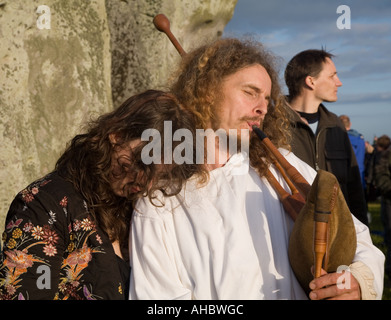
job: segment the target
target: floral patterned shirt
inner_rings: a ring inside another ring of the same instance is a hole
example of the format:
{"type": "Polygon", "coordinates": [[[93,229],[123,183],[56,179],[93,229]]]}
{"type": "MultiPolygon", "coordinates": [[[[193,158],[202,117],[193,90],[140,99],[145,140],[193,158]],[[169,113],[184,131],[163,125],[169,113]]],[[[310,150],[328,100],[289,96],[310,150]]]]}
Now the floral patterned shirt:
{"type": "Polygon", "coordinates": [[[60,300],[73,299],[81,300],[114,299],[118,300],[127,298],[126,290],[130,269],[127,263],[116,256],[112,245],[106,234],[94,223],[88,211],[84,200],[71,184],[54,172],[32,183],[18,194],[11,205],[6,219],[5,230],[3,234],[3,250],[0,263],[0,299],[8,300],[13,299],[56,299],[60,300]]]}

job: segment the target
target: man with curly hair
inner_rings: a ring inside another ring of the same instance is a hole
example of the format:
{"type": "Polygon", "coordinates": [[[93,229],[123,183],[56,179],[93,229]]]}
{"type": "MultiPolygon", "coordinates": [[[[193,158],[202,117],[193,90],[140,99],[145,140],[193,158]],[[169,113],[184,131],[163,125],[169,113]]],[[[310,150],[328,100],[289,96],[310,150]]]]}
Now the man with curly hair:
{"type": "MultiPolygon", "coordinates": [[[[219,162],[205,163],[209,170],[209,180],[207,185],[201,186],[190,179],[181,192],[167,200],[164,206],[157,208],[142,200],[137,204],[131,226],[132,260],[132,273],[130,285],[130,299],[307,299],[308,297],[293,273],[288,257],[289,234],[294,222],[285,212],[275,192],[264,176],[268,167],[277,180],[282,181],[281,175],[271,164],[271,157],[253,131],[253,126],[261,127],[270,139],[291,164],[311,183],[317,174],[313,169],[289,151],[289,122],[286,117],[274,57],[260,43],[235,39],[221,39],[200,47],[187,54],[183,59],[171,88],[183,106],[194,113],[198,120],[198,129],[226,132],[230,142],[249,139],[249,159],[243,150],[232,154],[216,137],[215,150],[219,156],[219,162]],[[245,170],[237,170],[247,161],[252,165],[245,170]]],[[[383,277],[382,268],[384,257],[371,241],[368,230],[360,222],[356,221],[357,236],[361,247],[356,251],[355,260],[362,262],[363,269],[369,269],[375,277],[364,287],[356,278],[360,272],[351,277],[351,286],[341,289],[336,284],[339,274],[334,273],[326,274],[311,282],[310,299],[334,298],[341,299],[358,299],[368,297],[367,291],[375,294],[369,298],[381,298],[383,277]]]]}

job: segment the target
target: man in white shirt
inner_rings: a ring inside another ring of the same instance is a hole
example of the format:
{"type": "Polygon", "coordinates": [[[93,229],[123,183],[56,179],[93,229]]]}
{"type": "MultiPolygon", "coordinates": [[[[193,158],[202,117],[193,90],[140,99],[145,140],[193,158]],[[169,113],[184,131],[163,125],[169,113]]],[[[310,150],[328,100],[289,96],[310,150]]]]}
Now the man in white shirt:
{"type": "MultiPolygon", "coordinates": [[[[129,299],[307,299],[305,292],[298,282],[291,268],[288,257],[289,234],[294,223],[285,212],[276,193],[264,176],[268,166],[276,178],[286,187],[280,174],[270,163],[270,156],[252,131],[252,125],[260,126],[290,163],[311,183],[317,175],[315,171],[289,151],[287,123],[273,56],[266,51],[261,44],[233,39],[221,39],[209,45],[203,46],[191,52],[183,59],[180,69],[180,74],[172,88],[182,105],[195,113],[200,129],[224,130],[229,134],[235,128],[238,135],[237,142],[243,150],[233,154],[219,140],[215,143],[216,161],[206,164],[211,172],[207,185],[200,185],[196,178],[190,179],[181,193],[174,197],[166,198],[158,195],[164,206],[154,206],[146,199],[139,201],[135,209],[131,230],[131,262],[132,270],[129,299]],[[250,139],[250,168],[246,151],[246,138],[250,139]]],[[[349,268],[350,286],[337,286],[338,273],[325,274],[311,282],[309,298],[314,299],[332,298],[339,299],[381,299],[383,287],[383,271],[384,256],[372,243],[367,227],[353,217],[357,238],[356,254],[349,268]]]]}

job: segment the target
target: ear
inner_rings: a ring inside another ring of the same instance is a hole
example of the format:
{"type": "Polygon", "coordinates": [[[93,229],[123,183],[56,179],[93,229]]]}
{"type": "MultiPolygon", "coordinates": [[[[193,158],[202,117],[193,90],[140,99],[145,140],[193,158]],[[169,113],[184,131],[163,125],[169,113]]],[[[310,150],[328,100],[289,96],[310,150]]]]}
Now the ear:
{"type": "Polygon", "coordinates": [[[112,145],[115,145],[117,142],[118,141],[117,136],[115,133],[110,133],[109,135],[109,139],[112,145]]]}
{"type": "Polygon", "coordinates": [[[310,76],[307,76],[305,79],[305,84],[312,89],[314,89],[315,84],[314,81],[315,80],[314,77],[310,76]]]}

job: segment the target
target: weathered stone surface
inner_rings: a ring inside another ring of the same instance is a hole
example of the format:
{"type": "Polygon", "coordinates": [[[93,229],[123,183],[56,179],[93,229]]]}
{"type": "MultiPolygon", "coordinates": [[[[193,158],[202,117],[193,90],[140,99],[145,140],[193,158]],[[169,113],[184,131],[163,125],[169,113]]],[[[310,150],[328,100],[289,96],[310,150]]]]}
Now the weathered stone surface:
{"type": "Polygon", "coordinates": [[[89,118],[110,110],[132,94],[151,88],[163,87],[179,56],[165,35],[157,31],[152,24],[153,16],[163,12],[171,21],[171,28],[186,50],[206,39],[220,36],[226,24],[232,16],[237,0],[44,0],[0,0],[0,198],[0,230],[2,230],[6,213],[14,195],[30,182],[52,170],[56,161],[68,142],[82,127],[89,118]],[[50,8],[50,29],[40,29],[37,24],[43,16],[42,10],[37,14],[37,8],[44,4],[50,8]]]}
{"type": "Polygon", "coordinates": [[[11,0],[13,1],[1,1],[0,16],[0,131],[1,150],[0,155],[0,212],[2,225],[9,205],[16,193],[30,182],[53,169],[56,160],[64,149],[67,142],[80,130],[80,126],[87,120],[92,113],[101,113],[112,109],[110,74],[111,67],[109,35],[104,1],[64,0],[48,0],[43,3],[50,8],[50,29],[38,29],[37,19],[42,15],[36,12],[42,1],[11,0]]]}
{"type": "Polygon", "coordinates": [[[128,0],[126,1],[106,1],[112,46],[112,83],[113,103],[116,107],[129,96],[148,88],[163,88],[171,71],[180,57],[176,50],[165,35],[156,30],[152,22],[155,15],[163,12],[170,20],[171,30],[186,51],[204,42],[221,36],[225,26],[232,17],[237,0],[158,0],[150,1],[128,0]]]}

